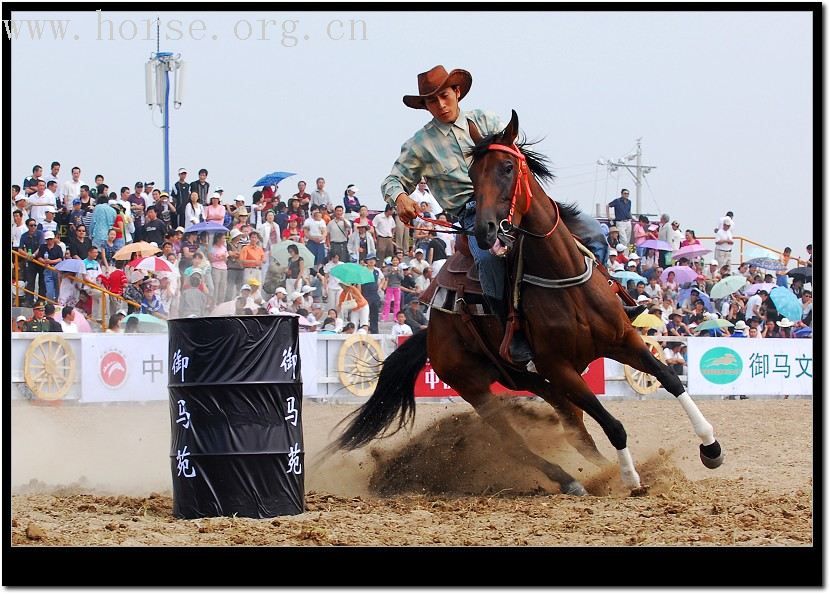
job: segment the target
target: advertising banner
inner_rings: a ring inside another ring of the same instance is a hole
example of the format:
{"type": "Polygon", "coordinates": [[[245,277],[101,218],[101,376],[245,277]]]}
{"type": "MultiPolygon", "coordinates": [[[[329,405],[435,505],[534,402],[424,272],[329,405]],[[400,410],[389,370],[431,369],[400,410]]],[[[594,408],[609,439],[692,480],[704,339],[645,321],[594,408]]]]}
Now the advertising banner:
{"type": "Polygon", "coordinates": [[[688,339],[688,390],[691,395],[813,395],[813,340],[803,339],[698,338],[688,339]]]}
{"type": "Polygon", "coordinates": [[[155,400],[167,400],[168,369],[167,364],[168,338],[166,334],[134,334],[128,335],[100,333],[95,335],[95,340],[82,340],[82,379],[81,402],[135,402],[155,400]]]}

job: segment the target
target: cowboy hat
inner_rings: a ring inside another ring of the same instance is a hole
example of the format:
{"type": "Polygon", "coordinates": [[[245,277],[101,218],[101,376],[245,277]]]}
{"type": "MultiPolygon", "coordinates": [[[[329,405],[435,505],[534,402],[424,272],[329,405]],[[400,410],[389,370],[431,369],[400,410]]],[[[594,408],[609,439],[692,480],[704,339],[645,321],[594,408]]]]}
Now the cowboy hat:
{"type": "Polygon", "coordinates": [[[779,327],[784,328],[792,327],[795,324],[787,318],[785,317],[779,321],[775,322],[779,327]]]}
{"type": "Polygon", "coordinates": [[[740,331],[747,330],[749,327],[744,320],[740,320],[735,324],[734,329],[740,331]]]}
{"type": "Polygon", "coordinates": [[[459,100],[463,99],[469,91],[472,83],[471,74],[465,70],[455,69],[448,73],[443,65],[437,65],[431,69],[418,75],[418,95],[405,95],[403,99],[404,105],[414,109],[426,109],[425,98],[435,95],[443,89],[456,85],[460,86],[459,100]]]}

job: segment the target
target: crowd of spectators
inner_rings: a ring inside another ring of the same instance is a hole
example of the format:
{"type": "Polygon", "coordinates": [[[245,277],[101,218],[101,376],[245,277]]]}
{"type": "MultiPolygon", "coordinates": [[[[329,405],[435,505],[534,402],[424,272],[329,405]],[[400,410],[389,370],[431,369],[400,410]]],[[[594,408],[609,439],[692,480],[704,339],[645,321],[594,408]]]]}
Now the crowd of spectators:
{"type": "MultiPolygon", "coordinates": [[[[48,175],[37,165],[21,186],[12,186],[13,217],[12,244],[21,256],[18,282],[32,292],[43,295],[58,306],[53,315],[64,320],[71,309],[92,322],[100,313],[99,286],[138,305],[111,298],[108,310],[113,313],[103,331],[119,331],[125,315],[137,312],[164,318],[226,314],[299,313],[304,330],[332,333],[378,333],[382,321],[386,332],[398,337],[426,326],[429,313],[418,301],[454,248],[454,235],[420,219],[411,229],[402,224],[391,206],[376,214],[362,204],[357,186],[347,185],[341,197],[332,198],[321,176],[310,194],[303,179],[296,184],[297,192],[283,198],[278,185],[264,187],[250,196],[226,197],[222,187],[212,187],[207,169],[199,169],[196,180],[188,181],[189,171],[181,168],[171,193],[158,189],[153,181],[139,181],[114,193],[100,173],[90,185],[83,181],[81,168],[73,167],[67,180],[60,179],[61,164],[52,162],[48,175]],[[133,258],[116,258],[117,251],[144,241],[173,271],[149,272],[136,269],[133,258]],[[343,284],[330,271],[344,261],[366,266],[375,281],[358,285],[343,284]],[[82,261],[82,274],[57,273],[34,262],[55,266],[66,258],[82,261]],[[214,223],[224,228],[221,232],[190,232],[187,228],[200,223],[214,223]]],[[[758,338],[812,336],[812,286],[804,279],[786,274],[798,265],[812,265],[812,246],[807,246],[809,260],[798,261],[787,247],[780,259],[782,271],[771,271],[733,260],[734,213],[728,212],[715,225],[715,251],[677,260],[672,253],[700,243],[693,229],[681,230],[681,224],[664,213],[654,222],[644,215],[632,217],[627,189],[609,205],[609,224],[602,224],[608,247],[607,269],[621,280],[633,298],[664,323],[661,327],[643,328],[644,333],[671,336],[701,335],[758,338]],[[775,285],[789,288],[804,306],[799,320],[781,317],[768,293],[775,285]],[[732,274],[746,277],[746,286],[719,300],[708,298],[713,285],[732,274]],[[697,326],[714,319],[728,320],[730,327],[696,332],[697,326]],[[681,284],[672,266],[688,267],[695,273],[681,284]],[[647,248],[649,240],[660,240],[672,249],[647,248]]],[[[410,196],[418,202],[425,217],[450,221],[430,192],[424,179],[410,196]]],[[[40,320],[45,316],[39,307],[31,320],[19,320],[19,328],[58,329],[40,320]]],[[[24,294],[24,305],[36,305],[29,293],[24,294]]]]}
{"type": "MultiPolygon", "coordinates": [[[[226,197],[222,187],[212,187],[207,169],[200,169],[196,180],[188,181],[189,172],[182,168],[170,193],[141,180],[112,192],[103,175],[95,175],[95,184],[85,184],[80,167],[72,167],[69,180],[60,180],[61,164],[53,162],[47,175],[36,165],[21,186],[12,186],[13,217],[12,246],[20,255],[16,282],[24,289],[21,305],[35,307],[32,320],[39,320],[45,303],[36,303],[36,293],[59,305],[57,317],[62,317],[63,307],[73,308],[94,325],[101,312],[100,287],[117,296],[108,299],[109,324],[100,330],[119,331],[123,319],[133,312],[164,318],[226,314],[299,313],[303,329],[316,331],[378,333],[380,321],[395,335],[423,327],[427,313],[417,300],[453,249],[453,235],[434,229],[432,224],[420,220],[415,229],[403,226],[391,206],[376,214],[361,203],[357,186],[349,184],[341,197],[331,198],[324,177],[315,179],[315,189],[308,194],[306,180],[297,182],[297,192],[283,198],[278,185],[262,187],[250,196],[226,197]],[[375,280],[358,286],[341,283],[330,271],[344,261],[366,266],[375,280]],[[126,252],[145,244],[152,246],[141,253],[166,260],[172,271],[146,271],[135,268],[141,254],[126,252]],[[39,264],[55,266],[67,258],[82,261],[78,273],[52,271],[39,264]],[[210,222],[224,227],[223,232],[190,232],[190,226],[210,222]]],[[[428,212],[436,211],[437,204],[423,181],[413,194],[428,212]]]]}

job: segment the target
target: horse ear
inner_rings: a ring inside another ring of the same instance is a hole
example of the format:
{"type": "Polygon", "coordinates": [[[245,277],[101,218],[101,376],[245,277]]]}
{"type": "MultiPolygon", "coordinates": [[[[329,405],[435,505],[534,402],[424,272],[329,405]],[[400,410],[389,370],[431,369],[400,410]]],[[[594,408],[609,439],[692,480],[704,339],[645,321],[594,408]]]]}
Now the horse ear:
{"type": "Polygon", "coordinates": [[[519,126],[518,116],[514,109],[512,112],[511,120],[501,134],[502,143],[509,145],[514,144],[518,136],[519,126]]]}

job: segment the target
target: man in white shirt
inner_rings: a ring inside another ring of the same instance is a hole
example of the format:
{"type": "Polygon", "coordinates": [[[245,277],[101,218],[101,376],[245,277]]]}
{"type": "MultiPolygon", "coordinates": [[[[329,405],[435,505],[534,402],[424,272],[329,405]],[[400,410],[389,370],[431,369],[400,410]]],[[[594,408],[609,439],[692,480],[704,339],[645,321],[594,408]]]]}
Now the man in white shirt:
{"type": "Polygon", "coordinates": [[[75,165],[71,171],[72,178],[63,183],[61,187],[61,196],[64,206],[67,210],[71,210],[73,200],[80,197],[80,187],[85,184],[80,178],[81,169],[75,165]]]}
{"type": "Polygon", "coordinates": [[[721,227],[716,231],[715,244],[715,257],[717,262],[720,267],[730,264],[732,248],[734,243],[731,228],[732,220],[729,216],[722,218],[721,227]]]}
{"type": "Polygon", "coordinates": [[[12,247],[17,248],[20,244],[20,240],[22,236],[28,229],[25,223],[25,219],[22,211],[16,208],[13,213],[12,242],[12,247]]]}
{"type": "Polygon", "coordinates": [[[333,250],[330,254],[330,260],[323,266],[323,271],[326,276],[327,298],[327,305],[329,309],[338,309],[338,303],[342,288],[338,279],[330,274],[332,268],[333,268],[341,263],[340,253],[333,250]]]}
{"type": "Polygon", "coordinates": [[[373,220],[375,230],[377,238],[377,256],[382,262],[386,257],[394,256],[394,240],[393,238],[397,222],[394,216],[394,209],[391,205],[387,204],[383,213],[376,216],[373,220]]]}
{"type": "Polygon", "coordinates": [[[303,225],[306,246],[311,251],[315,258],[315,263],[318,264],[325,260],[325,251],[326,237],[328,232],[326,223],[322,218],[322,213],[319,207],[314,206],[311,211],[311,218],[306,219],[303,225]]]}
{"type": "Polygon", "coordinates": [[[58,234],[58,224],[54,218],[56,210],[54,206],[50,205],[45,207],[45,219],[39,226],[40,230],[45,234],[47,232],[52,232],[57,238],[58,234]]]}
{"type": "Polygon", "coordinates": [[[762,303],[762,297],[758,291],[747,300],[745,317],[748,319],[754,317],[760,317],[758,309],[762,303]]]}
{"type": "Polygon", "coordinates": [[[51,205],[54,210],[55,198],[54,194],[46,189],[46,182],[42,178],[37,180],[36,188],[36,192],[28,197],[27,201],[30,208],[30,216],[35,219],[38,224],[42,224],[46,219],[45,215],[47,207],[51,205]]]}
{"type": "Polygon", "coordinates": [[[427,185],[426,179],[422,177],[415,190],[410,194],[410,198],[416,202],[419,206],[424,201],[428,203],[430,207],[429,210],[435,216],[443,211],[437,201],[431,193],[427,185]]]}
{"type": "Polygon", "coordinates": [[[669,234],[670,239],[669,241],[674,251],[680,249],[680,244],[684,237],[684,233],[680,230],[680,226],[679,221],[675,220],[671,222],[671,230],[669,234]]]}

